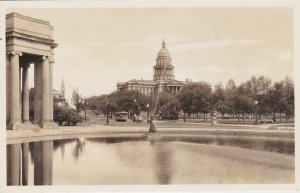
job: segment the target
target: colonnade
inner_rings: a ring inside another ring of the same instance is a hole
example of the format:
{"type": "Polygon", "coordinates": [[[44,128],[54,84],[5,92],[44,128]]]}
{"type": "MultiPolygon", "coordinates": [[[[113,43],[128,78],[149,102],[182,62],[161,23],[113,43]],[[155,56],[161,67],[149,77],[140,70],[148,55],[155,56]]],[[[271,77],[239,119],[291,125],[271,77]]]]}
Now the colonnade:
{"type": "Polygon", "coordinates": [[[179,91],[181,87],[179,86],[167,86],[167,88],[170,92],[174,94],[178,92],[179,91]]]}
{"type": "Polygon", "coordinates": [[[7,110],[7,116],[8,128],[6,129],[12,130],[24,128],[25,124],[30,124],[29,115],[29,72],[30,64],[34,64],[34,119],[33,123],[38,124],[43,128],[54,128],[58,126],[53,122],[53,60],[51,60],[50,56],[44,56],[24,54],[21,52],[12,51],[7,54],[7,74],[9,82],[7,86],[7,95],[8,93],[7,101],[8,105],[7,110]]]}

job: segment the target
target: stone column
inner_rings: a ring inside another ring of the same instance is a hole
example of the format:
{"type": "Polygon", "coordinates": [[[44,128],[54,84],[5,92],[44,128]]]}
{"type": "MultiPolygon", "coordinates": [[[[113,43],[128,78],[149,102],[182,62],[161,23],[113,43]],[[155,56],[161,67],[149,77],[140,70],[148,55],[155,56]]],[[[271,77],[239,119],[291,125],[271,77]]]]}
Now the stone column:
{"type": "Polygon", "coordinates": [[[49,114],[50,118],[49,116],[51,122],[53,122],[53,61],[50,61],[49,66],[49,75],[50,87],[49,91],[50,97],[49,103],[50,101],[49,106],[49,112],[50,116],[49,114]]]}
{"type": "Polygon", "coordinates": [[[34,185],[52,185],[53,169],[53,141],[44,141],[42,142],[35,142],[34,145],[34,185]]]}
{"type": "Polygon", "coordinates": [[[23,65],[22,88],[22,119],[23,123],[29,123],[29,87],[28,72],[29,64],[24,64],[26,65],[23,65]]]}
{"type": "Polygon", "coordinates": [[[50,123],[50,106],[49,108],[50,100],[50,94],[49,92],[50,88],[50,84],[49,61],[49,56],[43,56],[42,59],[43,59],[42,64],[42,119],[41,124],[43,128],[49,123],[50,123]]]}
{"type": "Polygon", "coordinates": [[[10,111],[11,97],[10,92],[11,94],[11,71],[10,58],[10,54],[6,54],[6,105],[7,103],[6,108],[6,123],[7,125],[10,121],[10,111]]]}
{"type": "Polygon", "coordinates": [[[9,144],[11,145],[7,145],[6,154],[7,158],[7,185],[20,185],[20,146],[22,145],[18,144],[9,144]]]}
{"type": "Polygon", "coordinates": [[[9,129],[14,130],[20,128],[22,124],[21,125],[20,108],[20,94],[19,69],[19,57],[23,55],[21,54],[23,53],[14,51],[10,53],[10,86],[11,84],[10,93],[10,105],[9,103],[10,109],[10,121],[8,130],[9,129]]]}
{"type": "MultiPolygon", "coordinates": [[[[19,64],[19,97],[20,95],[19,102],[20,109],[19,111],[20,117],[21,119],[22,117],[22,111],[23,107],[22,102],[22,71],[21,64],[19,64]]],[[[22,123],[22,121],[20,118],[21,121],[22,123]]]]}
{"type": "Polygon", "coordinates": [[[34,63],[34,124],[38,124],[41,122],[42,110],[42,74],[41,69],[42,65],[40,60],[36,60],[34,63]]]}

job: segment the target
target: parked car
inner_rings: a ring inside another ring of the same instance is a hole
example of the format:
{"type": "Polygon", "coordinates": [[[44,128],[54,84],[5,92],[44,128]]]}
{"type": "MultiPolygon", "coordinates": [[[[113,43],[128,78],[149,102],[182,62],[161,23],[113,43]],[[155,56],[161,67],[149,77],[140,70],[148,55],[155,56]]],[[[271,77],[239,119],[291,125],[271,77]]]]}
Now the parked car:
{"type": "Polygon", "coordinates": [[[273,120],[271,119],[261,119],[260,121],[259,119],[257,123],[262,124],[269,123],[273,123],[273,120]]]}

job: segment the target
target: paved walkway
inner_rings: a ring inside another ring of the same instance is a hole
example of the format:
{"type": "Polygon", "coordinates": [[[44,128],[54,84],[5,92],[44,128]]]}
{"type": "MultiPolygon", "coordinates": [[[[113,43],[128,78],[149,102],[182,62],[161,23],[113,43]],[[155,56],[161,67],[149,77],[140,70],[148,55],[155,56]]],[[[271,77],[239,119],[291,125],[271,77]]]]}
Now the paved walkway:
{"type": "MultiPolygon", "coordinates": [[[[49,140],[71,138],[100,136],[101,137],[111,137],[126,136],[131,137],[144,135],[148,132],[149,126],[131,127],[121,127],[111,126],[95,125],[97,126],[81,127],[76,126],[74,127],[60,127],[56,129],[41,129],[38,127],[29,129],[19,130],[7,130],[6,132],[7,144],[10,144],[34,141],[49,140]]],[[[294,138],[294,130],[286,130],[261,128],[260,126],[254,126],[250,127],[246,126],[236,128],[235,125],[224,124],[215,126],[200,128],[195,125],[195,127],[183,128],[178,127],[174,128],[166,127],[162,127],[158,126],[158,133],[166,135],[173,135],[171,134],[180,135],[187,134],[195,136],[196,135],[233,135],[246,136],[269,137],[276,137],[285,138],[293,140],[294,138]]]]}

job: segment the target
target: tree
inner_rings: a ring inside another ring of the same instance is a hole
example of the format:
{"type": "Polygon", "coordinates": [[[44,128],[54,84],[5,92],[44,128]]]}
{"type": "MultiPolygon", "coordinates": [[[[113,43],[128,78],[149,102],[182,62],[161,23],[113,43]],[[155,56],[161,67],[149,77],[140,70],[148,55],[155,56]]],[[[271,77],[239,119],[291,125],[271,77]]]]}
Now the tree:
{"type": "Polygon", "coordinates": [[[217,111],[222,113],[222,119],[225,113],[226,113],[228,108],[227,107],[225,104],[226,96],[225,91],[221,82],[215,86],[214,90],[211,96],[211,105],[212,105],[211,109],[213,110],[217,110],[217,111]]]}
{"type": "Polygon", "coordinates": [[[227,108],[227,113],[232,114],[236,114],[235,103],[234,104],[235,97],[237,93],[237,87],[233,79],[230,79],[227,83],[225,90],[225,99],[224,103],[227,108]]]}
{"type": "Polygon", "coordinates": [[[225,101],[222,101],[220,100],[214,105],[215,109],[216,110],[222,114],[222,118],[223,118],[225,113],[228,112],[228,108],[225,103],[225,101]]]}
{"type": "Polygon", "coordinates": [[[210,85],[198,83],[198,84],[193,85],[193,89],[192,89],[194,96],[194,100],[193,100],[195,108],[196,107],[194,112],[197,113],[203,113],[204,115],[204,122],[207,118],[206,116],[211,110],[212,112],[211,99],[212,90],[210,85]]]}
{"type": "Polygon", "coordinates": [[[247,96],[253,98],[253,100],[258,101],[258,107],[259,119],[261,119],[261,115],[262,113],[266,113],[268,110],[267,106],[265,102],[267,95],[267,94],[271,87],[272,83],[271,79],[268,78],[264,76],[261,76],[257,78],[254,75],[250,80],[246,82],[245,87],[246,88],[247,96]]]}
{"type": "Polygon", "coordinates": [[[108,95],[100,95],[98,96],[93,96],[88,98],[87,100],[89,105],[88,105],[90,109],[98,111],[97,112],[97,114],[100,114],[100,110],[104,108],[105,104],[105,100],[107,96],[108,95]]]}
{"type": "Polygon", "coordinates": [[[102,101],[106,104],[104,106],[103,104],[102,110],[106,115],[107,119],[106,124],[109,124],[109,115],[111,115],[116,112],[119,108],[117,104],[116,105],[115,97],[116,93],[112,93],[108,95],[107,95],[104,101],[102,101]]]}
{"type": "Polygon", "coordinates": [[[74,109],[64,108],[66,107],[59,107],[56,103],[54,106],[54,121],[60,125],[67,124],[69,126],[75,125],[79,122],[82,122],[83,118],[82,120],[81,114],[80,116],[74,109]]]}
{"type": "Polygon", "coordinates": [[[267,96],[265,101],[266,105],[270,108],[273,113],[273,120],[275,123],[276,119],[276,112],[279,112],[281,118],[281,113],[285,111],[286,117],[286,122],[290,115],[294,115],[294,84],[292,80],[290,78],[286,77],[285,79],[279,82],[275,82],[272,88],[267,92],[267,96]]]}
{"type": "Polygon", "coordinates": [[[244,122],[245,113],[251,113],[253,108],[254,103],[252,99],[246,95],[244,94],[239,94],[241,95],[236,95],[235,98],[235,108],[237,112],[242,114],[243,124],[244,122]]]}
{"type": "Polygon", "coordinates": [[[79,94],[77,89],[74,89],[72,94],[71,103],[75,106],[77,113],[80,113],[81,109],[83,105],[83,99],[81,95],[79,94]]]}
{"type": "Polygon", "coordinates": [[[135,114],[138,114],[138,111],[143,110],[143,111],[147,110],[147,108],[148,98],[144,95],[134,90],[124,90],[120,91],[117,91],[114,96],[116,98],[114,99],[119,108],[119,110],[128,111],[126,112],[135,111],[135,114]]]}
{"type": "Polygon", "coordinates": [[[281,116],[281,112],[285,112],[286,118],[286,123],[287,121],[289,116],[294,114],[294,84],[292,80],[289,78],[287,77],[279,83],[277,89],[278,87],[278,91],[280,98],[278,102],[278,109],[281,116]]]}
{"type": "Polygon", "coordinates": [[[159,112],[163,119],[176,119],[180,110],[179,102],[178,101],[177,97],[170,93],[166,91],[163,91],[160,95],[157,107],[157,111],[159,112]]]}
{"type": "MultiPolygon", "coordinates": [[[[210,85],[205,84],[201,83],[196,83],[188,85],[187,86],[180,90],[177,96],[182,110],[189,115],[192,113],[197,113],[201,112],[205,115],[209,112],[210,109],[211,111],[210,105],[211,95],[212,91],[210,85]]],[[[205,116],[204,115],[204,120],[205,118],[205,116]]]]}
{"type": "Polygon", "coordinates": [[[187,112],[189,116],[194,110],[196,108],[193,105],[194,95],[192,89],[193,88],[189,85],[185,87],[184,87],[178,92],[177,96],[180,106],[184,113],[184,122],[185,120],[185,115],[187,112]]]}

